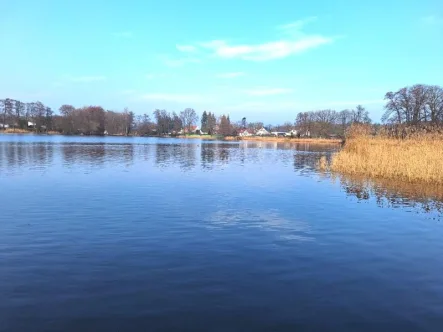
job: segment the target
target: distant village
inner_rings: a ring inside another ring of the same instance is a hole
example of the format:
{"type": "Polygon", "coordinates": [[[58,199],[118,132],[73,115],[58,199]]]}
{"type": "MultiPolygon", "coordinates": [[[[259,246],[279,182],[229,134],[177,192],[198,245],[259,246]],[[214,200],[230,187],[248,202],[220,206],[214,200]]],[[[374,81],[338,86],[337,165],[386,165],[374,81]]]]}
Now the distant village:
{"type": "MultiPolygon", "coordinates": [[[[303,133],[295,129],[290,129],[286,131],[285,130],[281,131],[273,131],[271,128],[273,127],[267,127],[262,126],[262,127],[258,129],[250,128],[246,128],[242,127],[235,132],[235,136],[244,137],[255,137],[253,136],[262,137],[310,137],[310,133],[309,130],[303,133]]],[[[177,133],[180,135],[184,135],[188,134],[205,136],[203,135],[209,135],[208,133],[201,130],[200,126],[195,126],[195,125],[191,127],[191,131],[183,129],[177,133]]],[[[214,133],[216,136],[219,130],[219,126],[217,125],[214,133]]],[[[174,135],[171,132],[170,135],[174,135]]]]}
{"type": "MultiPolygon", "coordinates": [[[[185,135],[250,137],[254,136],[332,138],[343,137],[347,129],[353,124],[372,124],[369,113],[363,106],[359,105],[352,109],[337,110],[327,109],[294,113],[294,118],[282,124],[266,125],[262,122],[247,121],[246,117],[232,121],[227,114],[217,115],[212,112],[203,111],[200,117],[193,108],[187,108],[178,113],[156,108],[153,112],[138,115],[126,108],[122,111],[106,110],[100,106],[87,106],[79,108],[67,104],[63,105],[55,112],[40,101],[28,102],[7,98],[0,100],[0,129],[4,132],[16,132],[55,133],[69,135],[98,135],[153,136],[181,136],[185,135]]],[[[413,125],[422,124],[440,125],[443,121],[443,87],[417,84],[410,87],[405,87],[395,92],[389,92],[385,94],[386,105],[381,121],[387,124],[413,125]]],[[[381,125],[373,123],[374,128],[381,125]]]]}
{"type": "Polygon", "coordinates": [[[25,103],[17,100],[7,98],[0,101],[0,130],[9,133],[29,132],[74,135],[108,135],[141,136],[167,136],[171,137],[197,135],[201,136],[236,137],[311,137],[332,138],[342,136],[347,127],[356,122],[365,123],[370,123],[368,112],[360,105],[354,110],[345,110],[338,112],[334,110],[321,110],[309,112],[301,112],[295,115],[295,119],[280,125],[266,125],[262,122],[250,122],[244,117],[239,121],[231,121],[229,114],[218,115],[204,110],[200,117],[193,108],[187,108],[179,113],[157,109],[151,114],[137,115],[125,108],[122,112],[107,110],[99,106],[88,106],[77,108],[71,105],[62,105],[56,113],[49,107],[40,102],[25,103]]]}

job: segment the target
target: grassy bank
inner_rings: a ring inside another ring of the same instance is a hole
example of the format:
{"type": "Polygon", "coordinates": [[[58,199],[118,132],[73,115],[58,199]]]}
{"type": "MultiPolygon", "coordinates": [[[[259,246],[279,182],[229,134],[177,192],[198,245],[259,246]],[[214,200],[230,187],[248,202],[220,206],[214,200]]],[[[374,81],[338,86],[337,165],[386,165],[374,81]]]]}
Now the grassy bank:
{"type": "Polygon", "coordinates": [[[214,140],[219,139],[219,137],[215,135],[181,135],[176,137],[179,137],[177,138],[191,139],[195,139],[210,140],[214,140]]]}
{"type": "Polygon", "coordinates": [[[0,133],[11,134],[21,134],[32,133],[34,132],[26,129],[15,128],[6,128],[8,129],[2,130],[1,129],[0,133]]]}
{"type": "MultiPolygon", "coordinates": [[[[15,128],[17,129],[12,128],[8,128],[8,129],[0,131],[0,134],[36,134],[34,130],[23,129],[15,128]]],[[[36,133],[38,134],[40,134],[45,135],[43,134],[50,135],[61,135],[59,132],[55,131],[44,131],[46,132],[42,132],[36,133]]]]}
{"type": "Polygon", "coordinates": [[[334,139],[312,138],[298,138],[282,137],[264,136],[262,137],[253,136],[249,137],[226,137],[225,140],[239,140],[248,141],[271,142],[284,142],[301,143],[324,144],[338,144],[342,143],[342,139],[334,139]]]}
{"type": "Polygon", "coordinates": [[[356,175],[362,175],[377,178],[387,178],[410,182],[420,182],[438,184],[443,184],[443,135],[440,133],[429,133],[412,135],[402,139],[389,137],[385,135],[371,136],[373,135],[355,135],[348,138],[342,150],[333,156],[331,162],[327,163],[325,159],[322,159],[319,164],[320,168],[328,168],[334,172],[356,175]]]}

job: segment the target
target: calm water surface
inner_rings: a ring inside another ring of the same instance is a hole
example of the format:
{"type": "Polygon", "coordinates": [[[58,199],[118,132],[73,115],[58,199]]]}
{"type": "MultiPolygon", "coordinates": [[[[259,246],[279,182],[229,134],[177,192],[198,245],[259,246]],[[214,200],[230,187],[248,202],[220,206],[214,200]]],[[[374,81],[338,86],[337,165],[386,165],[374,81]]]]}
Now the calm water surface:
{"type": "Polygon", "coordinates": [[[316,160],[325,155],[329,157],[336,147],[246,142],[242,143],[204,142],[197,140],[0,135],[0,331],[443,331],[443,192],[438,188],[409,188],[406,184],[369,183],[364,179],[335,178],[315,171],[316,160]]]}

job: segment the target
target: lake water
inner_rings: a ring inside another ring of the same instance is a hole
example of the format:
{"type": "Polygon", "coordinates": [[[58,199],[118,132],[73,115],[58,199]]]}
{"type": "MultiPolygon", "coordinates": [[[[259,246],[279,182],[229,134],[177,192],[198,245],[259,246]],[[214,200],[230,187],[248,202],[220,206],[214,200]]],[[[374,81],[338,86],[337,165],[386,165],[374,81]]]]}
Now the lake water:
{"type": "Polygon", "coordinates": [[[339,147],[300,144],[237,142],[209,142],[177,139],[0,135],[0,331],[443,331],[443,192],[438,188],[367,181],[363,179],[337,178],[316,172],[316,163],[321,156],[328,156],[339,147]]]}

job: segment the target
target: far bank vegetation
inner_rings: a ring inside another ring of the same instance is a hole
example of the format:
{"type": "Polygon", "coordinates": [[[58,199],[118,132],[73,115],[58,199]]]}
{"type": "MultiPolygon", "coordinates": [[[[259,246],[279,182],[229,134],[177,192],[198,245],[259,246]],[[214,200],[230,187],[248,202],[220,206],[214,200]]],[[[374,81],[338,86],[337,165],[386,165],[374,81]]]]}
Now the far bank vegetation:
{"type": "Polygon", "coordinates": [[[362,175],[377,178],[390,178],[410,182],[418,182],[438,184],[443,184],[443,93],[441,87],[420,85],[416,85],[388,93],[384,96],[387,101],[383,118],[384,126],[358,125],[350,127],[346,134],[346,142],[342,150],[333,156],[329,164],[325,158],[321,159],[318,167],[336,172],[354,175],[362,175]]]}
{"type": "Polygon", "coordinates": [[[363,106],[359,105],[354,109],[339,111],[328,109],[297,113],[294,123],[289,121],[279,125],[273,125],[258,121],[254,122],[247,122],[245,117],[238,121],[233,121],[228,114],[217,115],[212,112],[203,111],[201,118],[193,108],[187,108],[180,112],[170,111],[163,109],[156,109],[151,113],[138,115],[126,108],[122,111],[106,110],[102,107],[93,105],[89,106],[77,107],[67,104],[61,105],[57,111],[39,101],[33,102],[25,102],[7,98],[0,100],[0,130],[6,133],[57,133],[65,135],[99,135],[192,137],[211,138],[224,138],[235,137],[245,139],[249,137],[259,137],[265,140],[280,139],[318,139],[325,140],[330,139],[339,140],[343,138],[346,128],[355,123],[371,123],[368,112],[363,106]]]}

